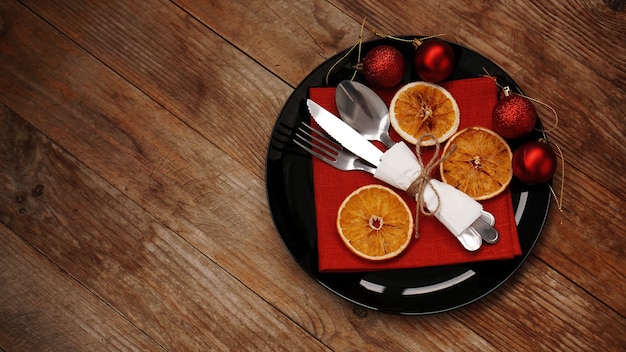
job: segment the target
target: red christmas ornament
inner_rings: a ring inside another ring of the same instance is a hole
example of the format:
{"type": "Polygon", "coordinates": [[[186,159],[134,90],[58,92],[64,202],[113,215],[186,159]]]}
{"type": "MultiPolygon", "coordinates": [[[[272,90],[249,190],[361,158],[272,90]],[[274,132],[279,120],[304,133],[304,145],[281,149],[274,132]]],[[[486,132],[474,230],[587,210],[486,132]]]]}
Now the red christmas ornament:
{"type": "Polygon", "coordinates": [[[547,182],[552,178],[556,170],[557,164],[557,159],[555,153],[545,141],[529,141],[520,146],[514,151],[512,161],[513,174],[521,181],[527,184],[539,184],[547,182]]]}
{"type": "Polygon", "coordinates": [[[367,53],[363,61],[362,73],[367,81],[371,86],[383,88],[390,88],[399,84],[403,79],[405,68],[405,59],[399,50],[391,46],[383,45],[374,48],[367,53]]]}
{"type": "Polygon", "coordinates": [[[504,97],[498,101],[493,110],[492,116],[493,130],[497,133],[506,138],[513,139],[521,137],[526,135],[532,131],[537,121],[537,114],[534,106],[531,101],[524,97],[510,93],[509,87],[505,87],[504,92],[504,97]]]}
{"type": "Polygon", "coordinates": [[[443,40],[436,38],[432,38],[418,44],[414,57],[414,66],[416,71],[422,80],[435,83],[442,81],[449,77],[452,73],[455,67],[455,55],[451,46],[443,40]]]}

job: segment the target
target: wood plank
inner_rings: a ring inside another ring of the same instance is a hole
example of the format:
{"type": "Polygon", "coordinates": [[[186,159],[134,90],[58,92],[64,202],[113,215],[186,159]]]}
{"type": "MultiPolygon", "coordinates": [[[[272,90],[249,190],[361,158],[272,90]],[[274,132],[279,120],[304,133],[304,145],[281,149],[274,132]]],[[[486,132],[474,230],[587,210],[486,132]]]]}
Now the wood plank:
{"type": "MultiPolygon", "coordinates": [[[[132,87],[74,45],[59,37],[55,32],[28,13],[13,9],[9,14],[12,21],[25,18],[19,27],[10,22],[8,35],[21,37],[33,40],[35,32],[39,38],[35,44],[0,41],[1,48],[8,48],[12,54],[1,62],[8,81],[0,81],[0,91],[7,104],[20,107],[20,113],[66,150],[84,161],[86,166],[150,212],[158,219],[252,289],[298,324],[333,348],[384,346],[399,349],[420,346],[463,349],[496,349],[482,336],[492,336],[466,326],[466,318],[451,314],[415,319],[372,313],[363,317],[352,313],[352,306],[327,292],[304,276],[287,254],[271,226],[264,201],[263,181],[245,165],[258,165],[233,162],[233,158],[222,155],[217,147],[201,137],[156,103],[132,87]],[[12,59],[25,60],[34,72],[14,67],[12,59]],[[39,50],[45,61],[31,57],[32,51],[39,50]],[[458,341],[449,339],[451,332],[465,338],[458,341]],[[321,311],[316,307],[324,307],[332,312],[321,311]],[[383,329],[389,335],[379,336],[383,329]],[[210,163],[215,169],[205,170],[210,163]],[[233,214],[247,214],[238,218],[233,214]],[[51,117],[59,121],[48,122],[51,117]]],[[[504,302],[506,308],[498,310],[503,317],[513,318],[520,308],[515,304],[504,302]]],[[[262,70],[257,70],[258,76],[277,84],[278,89],[290,90],[262,70]]],[[[524,276],[523,285],[542,286],[543,282],[524,276]]],[[[585,299],[589,299],[594,307],[603,306],[591,295],[577,291],[585,299]]],[[[520,329],[515,339],[528,341],[532,336],[520,329]]],[[[247,83],[238,88],[239,93],[253,91],[247,83]]],[[[233,53],[232,60],[245,63],[249,61],[233,53]]],[[[523,300],[524,289],[511,291],[523,300]]],[[[258,115],[241,115],[247,121],[258,115]]],[[[508,331],[498,331],[498,337],[503,337],[508,331]]],[[[559,282],[566,284],[568,279],[559,278],[559,282]]],[[[245,136],[233,135],[228,138],[241,138],[245,136]]]]}
{"type": "Polygon", "coordinates": [[[13,351],[76,350],[164,350],[157,343],[91,292],[24,241],[4,225],[0,223],[0,350],[13,351]]]}
{"type": "MultiPolygon", "coordinates": [[[[322,345],[231,275],[84,166],[74,159],[4,107],[0,116],[0,125],[4,127],[0,138],[1,178],[5,181],[0,186],[0,213],[4,222],[38,252],[44,255],[72,280],[57,281],[59,287],[48,293],[49,286],[54,286],[53,278],[38,283],[44,273],[27,274],[24,267],[35,255],[19,258],[24,243],[19,247],[15,244],[3,250],[11,255],[2,256],[3,261],[15,256],[21,261],[19,266],[2,266],[3,275],[10,276],[5,289],[12,297],[30,281],[36,289],[11,310],[7,320],[3,320],[0,330],[15,331],[12,322],[24,324],[29,314],[35,320],[46,321],[46,309],[39,313],[27,305],[34,295],[42,295],[40,305],[60,300],[62,294],[83,298],[87,289],[101,300],[99,311],[108,310],[101,318],[119,314],[129,321],[138,333],[148,335],[158,346],[166,349],[205,350],[300,348],[324,350],[322,345]],[[24,283],[17,279],[24,275],[24,283]]],[[[60,323],[68,324],[68,331],[80,330],[82,321],[68,321],[68,315],[60,323]]],[[[63,344],[62,336],[49,336],[50,343],[63,344]]],[[[97,326],[85,330],[98,339],[97,326]]],[[[114,336],[121,344],[135,341],[124,342],[124,336],[114,336]]],[[[70,309],[66,314],[80,312],[70,309]]]]}
{"type": "Polygon", "coordinates": [[[28,108],[19,112],[81,161],[143,207],[200,250],[270,302],[280,307],[298,322],[319,327],[323,331],[324,324],[310,308],[322,304],[287,300],[291,296],[306,297],[312,292],[325,292],[321,300],[336,300],[331,295],[304,275],[287,252],[273,228],[267,208],[263,181],[191,129],[123,79],[59,35],[45,23],[17,5],[4,10],[14,22],[6,23],[9,29],[1,44],[16,55],[2,56],[1,96],[10,105],[28,108]],[[14,66],[13,62],[21,62],[24,72],[14,66]],[[30,38],[23,42],[17,38],[30,38]],[[72,59],[71,66],[65,62],[72,59]],[[34,56],[33,51],[42,53],[34,56]]]}
{"type": "MultiPolygon", "coordinates": [[[[166,106],[168,110],[204,136],[213,141],[216,146],[252,171],[259,179],[264,177],[264,153],[260,152],[266,150],[273,125],[282,105],[292,91],[281,79],[260,68],[256,62],[246,57],[238,50],[168,0],[154,0],[137,2],[129,1],[108,2],[96,1],[83,2],[69,1],[54,2],[44,1],[30,1],[24,2],[32,9],[57,25],[62,32],[82,45],[87,45],[91,53],[153,99],[166,106]],[[240,135],[246,135],[247,144],[238,143],[240,135]],[[242,116],[254,116],[257,118],[242,118],[242,116]]],[[[134,108],[135,113],[141,116],[141,109],[134,108]]]]}
{"type": "Polygon", "coordinates": [[[554,205],[539,243],[533,253],[575,283],[588,290],[621,315],[626,317],[626,301],[623,296],[626,291],[626,267],[623,259],[626,255],[626,214],[623,210],[626,202],[608,191],[605,187],[594,182],[588,176],[578,172],[570,172],[568,177],[567,196],[571,203],[565,204],[563,214],[560,214],[554,205]]]}
{"type": "Polygon", "coordinates": [[[532,258],[524,266],[504,287],[485,299],[475,303],[464,310],[458,310],[459,319],[466,321],[484,336],[498,350],[522,351],[526,350],[599,351],[621,351],[626,345],[626,319],[607,306],[594,300],[582,289],[541,261],[532,258]],[[514,314],[510,315],[502,313],[512,309],[514,314]]]}
{"type": "Polygon", "coordinates": [[[345,14],[337,10],[335,6],[325,1],[258,1],[252,2],[239,0],[224,2],[217,4],[199,0],[175,0],[175,2],[205,25],[218,33],[241,50],[253,57],[271,71],[294,87],[302,81],[314,68],[333,55],[355,44],[361,29],[345,14]],[[224,17],[232,20],[223,21],[224,17]]]}

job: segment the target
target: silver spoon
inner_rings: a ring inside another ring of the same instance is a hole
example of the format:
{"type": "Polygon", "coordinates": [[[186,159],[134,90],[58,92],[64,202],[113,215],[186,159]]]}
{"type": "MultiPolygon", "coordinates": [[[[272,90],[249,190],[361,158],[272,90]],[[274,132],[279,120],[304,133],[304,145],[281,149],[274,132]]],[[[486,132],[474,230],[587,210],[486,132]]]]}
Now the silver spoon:
{"type": "Polygon", "coordinates": [[[373,90],[361,83],[347,80],[341,82],[337,87],[335,99],[336,103],[341,119],[362,135],[369,140],[381,141],[388,149],[396,143],[389,137],[389,127],[390,125],[388,108],[382,99],[373,90]]]}

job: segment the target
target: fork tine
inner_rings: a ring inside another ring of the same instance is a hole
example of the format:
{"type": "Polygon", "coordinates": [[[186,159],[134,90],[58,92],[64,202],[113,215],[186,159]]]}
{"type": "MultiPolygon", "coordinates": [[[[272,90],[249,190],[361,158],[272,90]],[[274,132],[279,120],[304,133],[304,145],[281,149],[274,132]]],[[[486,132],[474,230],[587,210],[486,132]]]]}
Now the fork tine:
{"type": "Polygon", "coordinates": [[[301,126],[306,127],[310,132],[305,131],[302,127],[297,128],[303,133],[312,138],[312,139],[331,151],[336,154],[340,154],[342,147],[337,144],[330,139],[331,137],[326,136],[324,133],[316,129],[304,122],[301,122],[301,126]],[[332,145],[329,143],[333,143],[332,145]]]}
{"type": "Polygon", "coordinates": [[[357,170],[364,171],[374,175],[376,171],[376,167],[359,158],[358,156],[346,149],[325,133],[301,121],[297,129],[294,130],[292,142],[311,155],[331,166],[339,170],[348,171],[357,170]]]}
{"type": "MultiPolygon", "coordinates": [[[[334,159],[332,159],[326,156],[321,154],[305,145],[301,142],[298,140],[294,139],[294,143],[301,147],[303,149],[310,153],[312,155],[325,162],[330,165],[332,165],[337,161],[334,159]]],[[[300,137],[302,136],[300,136],[296,134],[296,136],[300,137]]]]}
{"type": "Polygon", "coordinates": [[[302,127],[299,127],[295,135],[293,142],[311,154],[320,159],[330,164],[336,162],[338,157],[339,150],[327,143],[321,138],[314,135],[302,129],[302,127]],[[319,145],[314,144],[313,141],[317,141],[326,148],[323,148],[319,145]]]}

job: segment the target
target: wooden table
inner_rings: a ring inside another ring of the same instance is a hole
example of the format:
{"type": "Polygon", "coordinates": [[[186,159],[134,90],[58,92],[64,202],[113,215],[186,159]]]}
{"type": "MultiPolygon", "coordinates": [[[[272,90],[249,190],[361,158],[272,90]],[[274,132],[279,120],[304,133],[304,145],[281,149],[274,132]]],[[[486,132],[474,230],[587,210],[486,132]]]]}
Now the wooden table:
{"type": "Polygon", "coordinates": [[[0,350],[13,351],[75,350],[513,350],[626,350],[626,206],[626,104],[626,12],[624,1],[424,2],[409,7],[402,1],[243,1],[153,0],[147,1],[1,0],[0,5],[0,350]],[[565,189],[562,213],[553,205],[539,242],[520,270],[493,294],[463,308],[428,316],[399,316],[358,308],[316,283],[297,265],[274,228],[265,193],[265,155],[277,115],[294,89],[316,66],[356,42],[363,17],[381,33],[400,35],[447,33],[462,45],[485,55],[509,73],[527,94],[548,103],[558,111],[560,123],[549,139],[560,146],[565,156],[565,189]]]}

